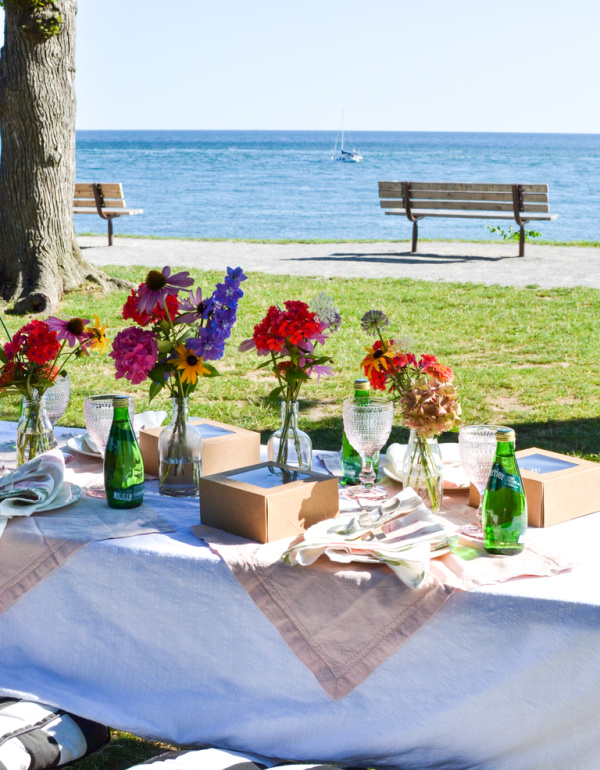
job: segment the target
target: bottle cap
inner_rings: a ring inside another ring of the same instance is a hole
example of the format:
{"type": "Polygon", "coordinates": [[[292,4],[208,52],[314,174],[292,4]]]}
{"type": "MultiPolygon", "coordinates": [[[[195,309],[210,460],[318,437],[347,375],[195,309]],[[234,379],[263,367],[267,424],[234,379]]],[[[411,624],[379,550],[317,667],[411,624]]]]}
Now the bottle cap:
{"type": "Polygon", "coordinates": [[[354,390],[370,390],[370,385],[369,380],[365,378],[360,378],[355,380],[354,385],[354,390]]]}
{"type": "Polygon", "coordinates": [[[117,396],[113,398],[113,408],[129,408],[129,397],[125,396],[117,396]]]}
{"type": "Polygon", "coordinates": [[[514,443],[516,439],[516,435],[514,430],[508,427],[500,426],[496,432],[496,440],[499,442],[512,442],[514,443]]]}

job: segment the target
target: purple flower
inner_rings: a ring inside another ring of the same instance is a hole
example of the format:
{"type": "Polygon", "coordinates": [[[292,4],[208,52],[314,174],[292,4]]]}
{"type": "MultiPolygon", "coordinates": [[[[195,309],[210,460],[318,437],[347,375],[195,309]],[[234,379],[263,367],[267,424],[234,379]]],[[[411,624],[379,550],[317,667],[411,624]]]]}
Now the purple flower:
{"type": "Polygon", "coordinates": [[[226,337],[224,338],[212,329],[208,328],[200,328],[198,331],[198,338],[185,340],[185,344],[188,349],[193,350],[196,355],[207,360],[217,360],[223,357],[226,337]]]}
{"type": "Polygon", "coordinates": [[[111,356],[115,362],[117,379],[124,377],[134,384],[138,384],[147,379],[148,373],[157,363],[158,353],[156,341],[152,332],[136,327],[128,327],[117,334],[113,342],[111,356]]]}
{"type": "Polygon", "coordinates": [[[239,285],[236,281],[232,281],[226,277],[224,283],[218,283],[213,296],[216,301],[231,308],[237,306],[238,301],[243,296],[243,292],[239,287],[239,285]]]}
{"type": "Polygon", "coordinates": [[[193,324],[196,321],[203,320],[206,303],[202,299],[202,291],[200,287],[198,287],[195,292],[191,291],[188,299],[180,299],[179,309],[185,311],[182,315],[178,316],[177,321],[179,323],[193,324]]]}
{"type": "Polygon", "coordinates": [[[193,282],[193,278],[189,277],[189,273],[184,271],[171,276],[171,272],[169,267],[165,266],[162,271],[150,270],[147,276],[144,284],[142,284],[139,290],[138,311],[151,314],[158,303],[163,304],[168,295],[175,295],[183,289],[192,287],[193,282]]]}
{"type": "Polygon", "coordinates": [[[235,270],[229,267],[228,266],[227,271],[228,278],[235,282],[241,282],[247,280],[247,276],[243,272],[242,268],[238,266],[235,270]]]}
{"type": "Polygon", "coordinates": [[[85,326],[90,325],[90,319],[86,319],[75,317],[68,320],[63,320],[57,317],[49,317],[45,322],[51,330],[57,333],[57,340],[66,340],[70,347],[74,347],[79,343],[83,343],[91,339],[94,335],[85,331],[85,326]]]}

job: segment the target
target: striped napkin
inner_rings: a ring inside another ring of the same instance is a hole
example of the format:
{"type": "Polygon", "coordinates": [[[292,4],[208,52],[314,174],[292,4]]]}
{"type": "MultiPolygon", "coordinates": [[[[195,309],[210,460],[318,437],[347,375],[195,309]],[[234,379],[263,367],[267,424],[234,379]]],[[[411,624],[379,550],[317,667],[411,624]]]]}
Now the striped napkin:
{"type": "Polygon", "coordinates": [[[379,511],[346,515],[319,522],[306,531],[302,540],[283,553],[282,559],[290,565],[308,566],[314,563],[320,556],[325,555],[332,561],[343,563],[355,562],[387,564],[401,581],[411,588],[419,588],[423,583],[428,572],[432,550],[441,549],[449,544],[449,534],[412,489],[407,489],[386,501],[379,511]]]}
{"type": "Polygon", "coordinates": [[[14,471],[0,477],[0,538],[4,530],[8,520],[14,516],[29,516],[41,508],[50,504],[56,497],[62,488],[65,467],[62,452],[55,450],[50,452],[46,452],[27,462],[14,471]]]}

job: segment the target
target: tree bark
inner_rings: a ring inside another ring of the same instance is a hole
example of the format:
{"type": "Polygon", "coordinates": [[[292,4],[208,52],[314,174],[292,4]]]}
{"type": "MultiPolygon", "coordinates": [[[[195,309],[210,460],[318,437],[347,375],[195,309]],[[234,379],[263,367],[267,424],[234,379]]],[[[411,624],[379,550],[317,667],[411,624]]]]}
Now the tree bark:
{"type": "Polygon", "coordinates": [[[0,59],[0,129],[2,146],[0,162],[0,297],[15,304],[15,312],[49,312],[56,306],[64,292],[78,287],[86,280],[92,280],[107,288],[111,280],[83,259],[74,231],[72,211],[75,175],[75,32],[76,0],[57,0],[40,9],[18,0],[5,0],[5,40],[0,59]],[[40,22],[46,22],[52,14],[55,20],[60,16],[60,32],[46,37],[41,32],[40,22]]]}

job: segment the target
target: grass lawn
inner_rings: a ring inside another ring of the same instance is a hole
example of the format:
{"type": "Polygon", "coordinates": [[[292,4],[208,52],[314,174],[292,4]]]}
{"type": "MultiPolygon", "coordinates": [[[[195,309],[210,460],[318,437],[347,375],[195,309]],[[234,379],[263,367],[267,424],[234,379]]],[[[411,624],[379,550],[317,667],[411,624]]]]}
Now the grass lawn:
{"type": "MultiPolygon", "coordinates": [[[[219,367],[222,377],[203,380],[192,399],[191,413],[262,431],[264,440],[278,425],[279,414],[265,400],[275,381],[266,370],[256,370],[257,355],[237,352],[238,343],[252,334],[253,325],[261,319],[269,305],[292,298],[308,300],[320,290],[332,295],[343,315],[342,327],[325,348],[333,357],[336,376],[308,383],[303,389],[300,424],[309,434],[315,447],[337,449],[342,431],[341,401],[351,393],[354,378],[359,375],[359,363],[369,339],[358,325],[361,315],[370,308],[382,309],[390,316],[392,333],[415,337],[418,351],[432,353],[456,370],[465,421],[509,424],[517,430],[517,447],[537,446],[600,460],[599,406],[600,402],[600,342],[596,330],[600,307],[600,291],[586,288],[541,289],[424,282],[405,279],[321,279],[252,274],[243,285],[245,296],[240,303],[237,325],[219,367]]],[[[83,397],[93,393],[120,391],[134,394],[137,412],[149,408],[146,383],[134,387],[124,379],[115,384],[112,358],[92,356],[71,363],[72,393],[70,406],[60,425],[83,425],[83,397]]],[[[104,296],[91,288],[69,294],[59,312],[66,316],[99,314],[112,336],[126,324],[119,315],[126,295],[124,291],[104,296]]],[[[108,267],[109,273],[141,283],[147,269],[108,267]]],[[[198,282],[208,293],[222,276],[215,272],[191,271],[198,282]]],[[[17,405],[13,399],[0,400],[1,419],[17,419],[17,405]]],[[[15,331],[25,320],[7,315],[8,327],[15,331]]],[[[398,426],[391,435],[394,441],[403,440],[408,433],[398,426]]],[[[169,407],[166,399],[157,397],[150,408],[169,407]]],[[[445,434],[443,440],[457,440],[453,434],[445,434]]]]}
{"type": "MultiPolygon", "coordinates": [[[[358,320],[367,309],[382,309],[390,316],[393,333],[412,336],[417,342],[417,352],[432,353],[456,370],[466,422],[490,422],[508,424],[516,428],[518,449],[535,446],[600,460],[600,347],[596,321],[600,315],[600,291],[586,288],[560,289],[521,288],[382,279],[333,279],[286,277],[252,274],[243,285],[245,296],[240,302],[239,319],[223,359],[218,366],[223,376],[203,381],[192,399],[191,413],[236,424],[263,432],[263,441],[278,425],[278,413],[265,400],[275,381],[265,370],[256,371],[256,354],[236,352],[240,342],[250,336],[254,325],[262,318],[269,305],[291,299],[307,300],[321,291],[331,294],[342,312],[343,324],[325,348],[334,358],[335,377],[308,383],[303,391],[301,424],[318,448],[338,449],[342,433],[341,401],[350,394],[368,338],[362,331],[358,320]]],[[[83,425],[83,397],[93,393],[121,391],[135,394],[137,411],[148,409],[147,385],[132,386],[123,379],[115,385],[112,359],[92,357],[74,362],[69,368],[72,380],[71,404],[60,424],[83,425]]],[[[82,770],[121,770],[162,751],[165,747],[120,732],[104,753],[81,764],[82,770]]],[[[125,292],[104,296],[92,288],[69,294],[59,314],[92,316],[95,311],[113,334],[127,324],[120,318],[125,292]]],[[[143,268],[107,267],[109,273],[141,283],[147,271],[143,268]]],[[[190,271],[207,293],[222,276],[216,272],[190,271]]],[[[0,401],[1,419],[17,419],[17,406],[13,399],[0,401]]],[[[407,431],[396,426],[391,441],[406,441],[407,431]]],[[[23,319],[7,315],[7,322],[12,331],[24,323],[23,319]]],[[[151,408],[167,407],[167,401],[158,397],[151,408]]],[[[443,439],[456,441],[452,433],[443,439]]]]}

